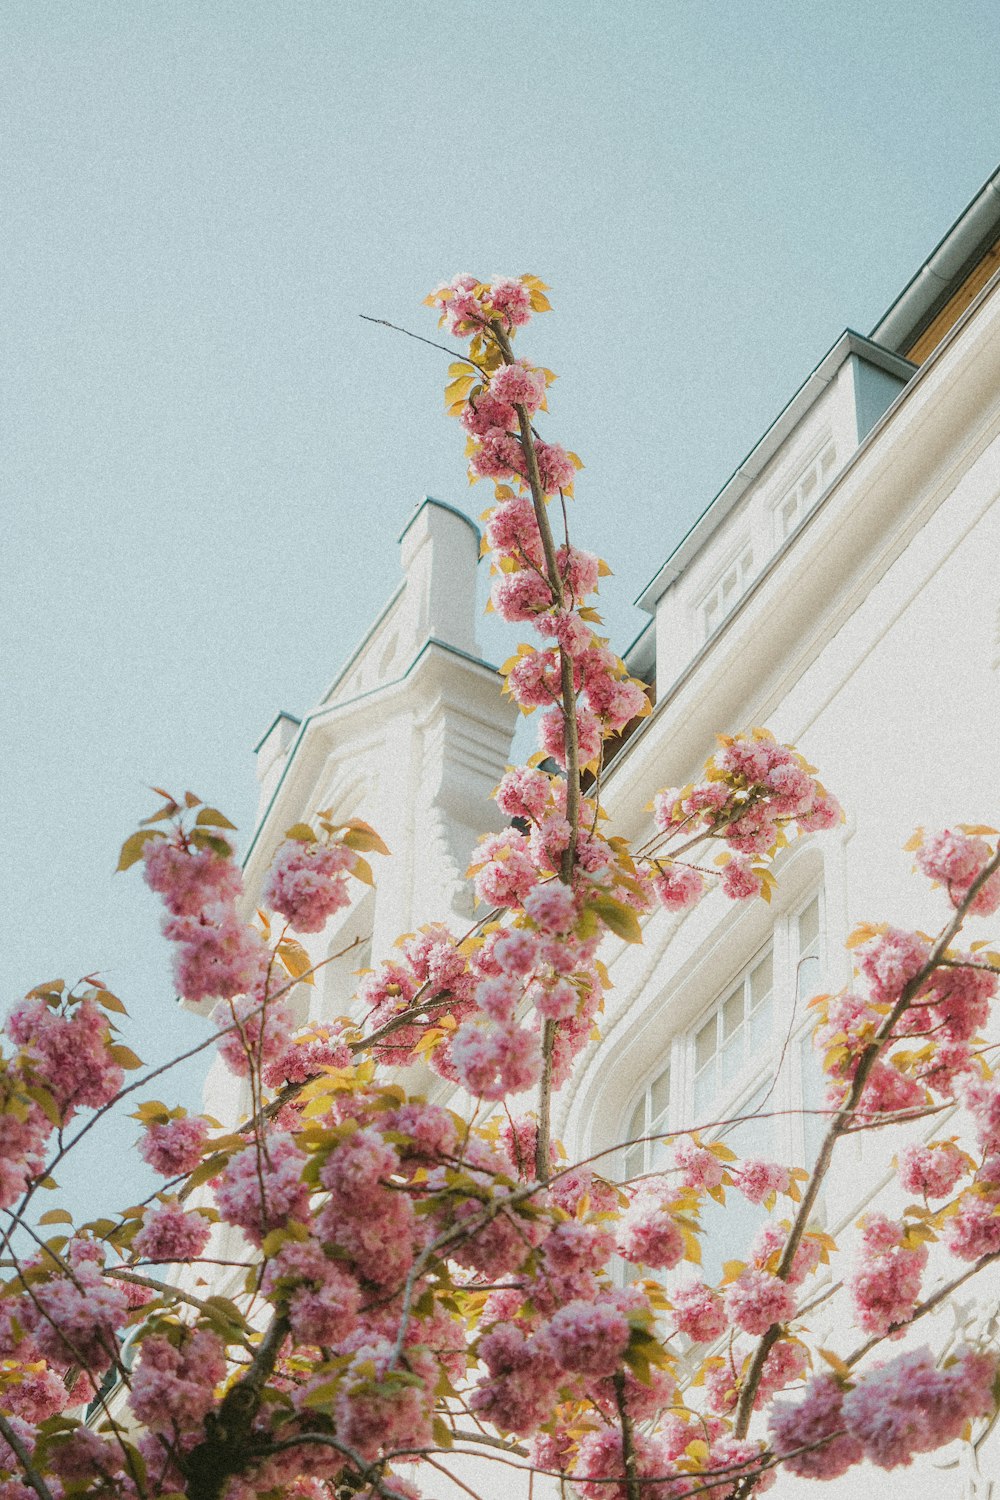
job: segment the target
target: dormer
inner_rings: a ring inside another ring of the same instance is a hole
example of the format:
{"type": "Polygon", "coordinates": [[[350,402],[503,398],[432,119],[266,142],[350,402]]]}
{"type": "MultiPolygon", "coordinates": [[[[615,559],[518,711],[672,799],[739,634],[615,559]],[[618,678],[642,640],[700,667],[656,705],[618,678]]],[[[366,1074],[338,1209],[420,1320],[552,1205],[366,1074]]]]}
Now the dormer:
{"type": "Polygon", "coordinates": [[[844,332],[643,591],[636,603],[655,617],[656,694],[661,697],[712,640],[769,561],[784,548],[793,545],[801,527],[915,371],[915,364],[851,331],[844,332]]]}

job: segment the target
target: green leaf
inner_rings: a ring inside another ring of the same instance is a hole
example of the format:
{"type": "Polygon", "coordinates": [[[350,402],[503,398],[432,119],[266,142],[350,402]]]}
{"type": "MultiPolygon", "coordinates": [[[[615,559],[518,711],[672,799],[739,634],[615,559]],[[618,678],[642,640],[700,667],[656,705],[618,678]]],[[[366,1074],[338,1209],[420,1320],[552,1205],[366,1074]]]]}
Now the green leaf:
{"type": "Polygon", "coordinates": [[[215,808],[205,807],[197,814],[196,825],[218,827],[235,831],[236,827],[225,815],[215,808]]]}
{"type": "Polygon", "coordinates": [[[304,947],[296,941],[287,939],[277,945],[276,952],[290,975],[294,978],[309,984],[314,984],[314,976],[309,972],[313,967],[313,963],[304,947]]]}
{"type": "Polygon", "coordinates": [[[284,838],[309,843],[316,842],[316,836],[310,825],[304,822],[298,822],[285,831],[284,838]]]}
{"type": "Polygon", "coordinates": [[[149,828],[143,828],[131,835],[124,843],[121,850],[116,871],[121,872],[128,869],[142,858],[145,845],[151,840],[167,837],[160,830],[149,828]]]}
{"type": "Polygon", "coordinates": [[[48,1211],[41,1215],[38,1221],[40,1225],[45,1225],[61,1223],[64,1224],[73,1224],[72,1216],[66,1209],[59,1208],[48,1211]]]}
{"type": "Polygon", "coordinates": [[[228,841],[220,835],[207,833],[202,829],[194,828],[188,836],[191,843],[201,849],[210,849],[222,858],[229,858],[232,853],[232,847],[228,841]]]}
{"type": "Polygon", "coordinates": [[[642,943],[642,933],[636,912],[632,907],[609,896],[599,895],[590,903],[591,909],[595,911],[607,927],[627,943],[642,943]]]}
{"type": "Polygon", "coordinates": [[[110,1054],[119,1065],[128,1071],[139,1069],[145,1066],[141,1059],[128,1047],[120,1044],[114,1044],[108,1048],[110,1054]]]}
{"type": "Polygon", "coordinates": [[[98,988],[93,997],[97,1004],[107,1010],[117,1014],[128,1015],[127,1009],[121,1000],[110,991],[98,988]]]}

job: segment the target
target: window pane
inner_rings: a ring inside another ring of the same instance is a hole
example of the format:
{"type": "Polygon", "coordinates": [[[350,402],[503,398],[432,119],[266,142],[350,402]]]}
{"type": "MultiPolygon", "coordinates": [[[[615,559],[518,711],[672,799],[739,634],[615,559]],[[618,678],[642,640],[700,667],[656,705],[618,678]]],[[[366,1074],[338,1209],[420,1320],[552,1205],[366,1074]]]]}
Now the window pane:
{"type": "Polygon", "coordinates": [[[799,935],[799,956],[804,956],[808,953],[819,951],[813,946],[818,944],[819,930],[819,898],[815,896],[799,917],[798,925],[799,935]]]}
{"type": "Polygon", "coordinates": [[[745,1057],[745,1035],[742,1029],[724,1044],[719,1060],[718,1081],[721,1088],[735,1080],[743,1068],[745,1057]]]}
{"type": "Polygon", "coordinates": [[[704,1068],[715,1055],[717,1040],[717,1017],[714,1013],[702,1026],[696,1034],[695,1043],[695,1067],[697,1072],[704,1068]]]}
{"type": "Polygon", "coordinates": [[[771,993],[773,986],[773,957],[770,950],[754,969],[750,978],[751,1008],[756,1010],[771,993]]]}
{"type": "Polygon", "coordinates": [[[753,1056],[770,1045],[773,1026],[771,1000],[769,996],[753,1011],[749,1027],[748,1044],[749,1054],[753,1056]]]}
{"type": "Polygon", "coordinates": [[[710,1112],[715,1101],[716,1089],[715,1067],[708,1067],[695,1080],[693,1094],[693,1098],[696,1127],[701,1120],[710,1118],[710,1112]]]}
{"type": "Polygon", "coordinates": [[[796,993],[798,1000],[808,999],[819,992],[822,981],[820,960],[815,955],[800,961],[798,968],[797,989],[796,993]]]}
{"type": "MultiPolygon", "coordinates": [[[[811,1029],[803,1038],[800,1044],[800,1059],[802,1083],[802,1105],[804,1110],[822,1110],[825,1103],[826,1081],[822,1068],[822,1056],[813,1043],[813,1037],[811,1029]]],[[[805,1113],[803,1117],[803,1131],[805,1156],[804,1165],[810,1170],[814,1164],[830,1118],[820,1113],[805,1113]]]]}
{"type": "Polygon", "coordinates": [[[643,1146],[637,1146],[626,1152],[624,1160],[624,1173],[626,1180],[638,1175],[644,1170],[644,1150],[643,1146]]]}
{"type": "Polygon", "coordinates": [[[651,1109],[650,1108],[651,1122],[659,1123],[669,1104],[670,1088],[670,1072],[668,1067],[654,1081],[650,1089],[651,1109]]]}
{"type": "Polygon", "coordinates": [[[723,1037],[728,1040],[742,1026],[744,1018],[744,987],[742,982],[724,1003],[722,1008],[723,1024],[723,1037]]]}
{"type": "Polygon", "coordinates": [[[635,1139],[645,1134],[645,1098],[639,1100],[633,1111],[628,1128],[628,1139],[635,1139]]]}

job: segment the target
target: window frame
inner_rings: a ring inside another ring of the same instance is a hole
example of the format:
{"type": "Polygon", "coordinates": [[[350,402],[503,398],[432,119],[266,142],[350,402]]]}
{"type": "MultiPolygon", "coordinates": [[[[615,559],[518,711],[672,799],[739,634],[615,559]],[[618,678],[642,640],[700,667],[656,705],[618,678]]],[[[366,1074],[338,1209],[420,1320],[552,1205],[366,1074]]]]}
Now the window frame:
{"type": "MultiPolygon", "coordinates": [[[[630,1094],[620,1115],[621,1140],[633,1139],[632,1124],[640,1103],[644,1111],[644,1128],[639,1134],[649,1136],[660,1123],[669,1135],[699,1128],[702,1121],[721,1120],[737,1115],[763,1084],[774,1083],[766,1108],[773,1112],[773,1145],[759,1155],[806,1166],[807,1142],[802,1048],[814,1024],[805,1002],[829,980],[828,902],[822,877],[808,887],[785,912],[776,913],[769,937],[756,945],[751,956],[683,1028],[676,1030],[637,1090],[630,1094]],[[723,1009],[741,983],[744,987],[744,1027],[747,1033],[743,1065],[726,1081],[717,1082],[711,1105],[699,1112],[695,1111],[696,1039],[713,1015],[717,1016],[718,1038],[723,1039],[723,1009]],[[769,952],[774,966],[770,994],[773,1010],[767,1046],[761,1045],[759,1062],[753,1051],[747,1052],[752,1011],[746,998],[752,976],[769,952]],[[819,911],[816,940],[819,974],[805,986],[799,980],[801,920],[815,900],[819,911]],[[663,1115],[651,1115],[653,1087],[669,1071],[669,1098],[663,1115]]],[[[642,1166],[631,1170],[632,1177],[655,1171],[652,1140],[643,1145],[642,1166]]],[[[723,1125],[705,1128],[705,1139],[723,1139],[734,1127],[723,1125]]],[[[637,1148],[623,1148],[618,1155],[623,1178],[631,1174],[627,1165],[637,1148]]]]}

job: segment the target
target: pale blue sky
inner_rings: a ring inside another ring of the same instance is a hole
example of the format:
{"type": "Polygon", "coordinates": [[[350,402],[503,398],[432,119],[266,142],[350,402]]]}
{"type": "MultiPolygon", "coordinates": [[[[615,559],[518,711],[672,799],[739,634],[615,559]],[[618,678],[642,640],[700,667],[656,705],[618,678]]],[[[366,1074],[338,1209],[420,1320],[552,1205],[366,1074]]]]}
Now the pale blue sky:
{"type": "Polygon", "coordinates": [[[4,1003],[36,980],[100,968],[136,1014],[139,1051],[158,1059],[201,1034],[202,1024],[176,1013],[154,904],[137,878],[112,875],[120,841],[149,806],[146,783],[197,789],[248,829],[256,796],[251,748],[278,708],[308,709],[397,579],[397,531],[426,491],[478,513],[489,497],[466,486],[460,434],[442,415],[443,358],[358,320],[363,311],[435,335],[424,292],[457,270],[535,272],[551,283],[554,313],[538,322],[524,348],[560,373],[547,431],[583,455],[575,535],[612,562],[607,615],[622,648],[641,623],[630,600],[845,325],[870,327],[1000,159],[996,72],[1000,19],[995,0],[894,4],[648,0],[537,0],[529,5],[477,0],[175,0],[167,2],[4,0],[0,49],[4,487],[10,518],[5,533],[2,675],[4,1003]]]}

